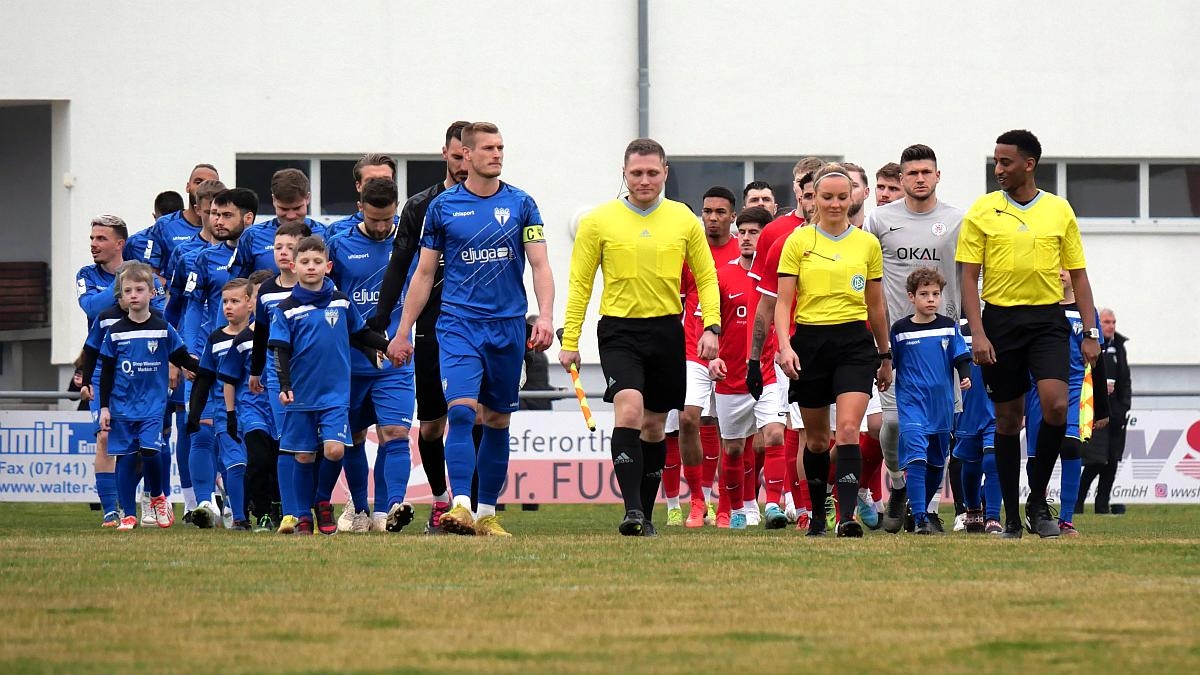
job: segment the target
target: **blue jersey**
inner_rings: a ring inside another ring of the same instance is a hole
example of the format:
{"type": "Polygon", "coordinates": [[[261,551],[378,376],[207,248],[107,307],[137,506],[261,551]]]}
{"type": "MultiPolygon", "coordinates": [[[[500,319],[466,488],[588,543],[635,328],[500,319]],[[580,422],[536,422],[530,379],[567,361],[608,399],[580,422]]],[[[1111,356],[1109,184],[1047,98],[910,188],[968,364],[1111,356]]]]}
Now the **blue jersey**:
{"type": "Polygon", "coordinates": [[[178,245],[199,235],[201,227],[192,225],[184,216],[184,211],[178,211],[162,216],[148,229],[150,241],[145,255],[138,259],[161,270],[165,270],[164,266],[168,263],[173,252],[178,245]]]}
{"type": "Polygon", "coordinates": [[[290,377],[294,401],[286,409],[302,411],[335,408],[347,409],[350,401],[350,353],[349,336],[366,327],[362,317],[346,295],[333,289],[333,283],[327,279],[323,291],[316,293],[297,287],[290,297],[280,302],[272,312],[269,345],[290,349],[290,377]],[[309,297],[319,294],[328,299],[309,302],[309,297]]]}
{"type": "MultiPolygon", "coordinates": [[[[164,316],[175,328],[180,329],[186,304],[186,284],[198,251],[209,246],[210,242],[198,235],[177,244],[165,266],[163,276],[167,281],[168,301],[164,316]]],[[[181,330],[181,335],[187,342],[187,336],[181,330]]]]}
{"type": "Polygon", "coordinates": [[[115,366],[115,378],[109,400],[110,413],[113,419],[130,421],[161,420],[167,403],[169,384],[168,359],[185,348],[176,331],[160,316],[152,314],[144,323],[138,323],[125,316],[111,325],[101,347],[101,358],[115,366]]]}
{"type": "MultiPolygon", "coordinates": [[[[202,340],[210,332],[226,324],[223,313],[222,300],[222,288],[232,277],[230,270],[236,250],[224,241],[201,249],[196,255],[185,285],[185,292],[187,299],[187,307],[184,313],[192,315],[184,321],[189,322],[189,327],[196,322],[199,316],[200,335],[202,340]]],[[[197,346],[196,335],[189,337],[189,348],[197,346]]]]}
{"type": "MultiPolygon", "coordinates": [[[[222,329],[218,329],[209,335],[199,361],[201,371],[206,371],[216,378],[222,360],[233,345],[236,336],[227,333],[222,329]]],[[[216,382],[210,390],[208,400],[201,415],[201,419],[213,419],[218,429],[224,428],[226,412],[223,392],[224,388],[220,382],[216,382]]]]}
{"type": "MultiPolygon", "coordinates": [[[[1071,329],[1069,341],[1070,359],[1068,378],[1068,402],[1066,424],[1066,437],[1080,438],[1079,423],[1082,400],[1082,388],[1085,375],[1085,362],[1082,352],[1082,345],[1085,338],[1084,327],[1078,306],[1074,303],[1061,305],[1071,329]]],[[[1036,382],[1031,376],[1031,389],[1026,398],[1026,433],[1028,448],[1036,447],[1037,434],[1042,420],[1042,412],[1036,382]]],[[[1098,313],[1094,317],[1095,325],[1100,326],[1098,313]]]]}
{"type": "Polygon", "coordinates": [[[240,420],[249,418],[247,413],[253,411],[260,420],[270,420],[272,416],[267,393],[256,394],[251,391],[248,384],[254,337],[253,329],[248,327],[232,339],[232,343],[221,360],[217,370],[217,377],[220,382],[234,386],[236,407],[240,420]]]}
{"type": "Polygon", "coordinates": [[[144,262],[151,265],[156,270],[161,270],[163,261],[158,253],[151,235],[151,228],[147,228],[128,237],[122,251],[123,259],[127,261],[133,261],[144,262]]]}
{"type": "Polygon", "coordinates": [[[937,314],[932,322],[923,324],[915,323],[910,316],[895,322],[891,330],[890,339],[894,362],[896,403],[901,432],[909,431],[926,434],[947,433],[953,429],[954,401],[954,390],[959,384],[954,364],[970,359],[970,353],[955,321],[937,314]]]}
{"type": "MultiPolygon", "coordinates": [[[[264,282],[259,286],[256,298],[255,319],[255,331],[266,331],[268,339],[263,341],[264,346],[269,342],[270,329],[274,310],[279,303],[291,296],[292,288],[279,285],[277,277],[264,282]]],[[[264,386],[268,391],[278,393],[279,389],[278,377],[275,366],[275,356],[273,351],[267,350],[264,372],[259,374],[262,378],[264,386]]]]}
{"type": "Polygon", "coordinates": [[[345,233],[356,227],[359,223],[363,222],[363,213],[360,211],[348,217],[334,222],[326,227],[326,232],[327,240],[331,240],[335,237],[345,233]]]}
{"type": "MultiPolygon", "coordinates": [[[[76,276],[76,288],[78,304],[86,312],[89,328],[100,313],[108,308],[118,305],[112,287],[115,280],[115,274],[109,273],[97,264],[81,267],[76,276]]],[[[151,308],[161,313],[164,309],[165,299],[163,287],[156,277],[154,283],[154,295],[151,300],[151,308]]]]}
{"type": "MultiPolygon", "coordinates": [[[[972,387],[962,393],[963,409],[956,419],[955,436],[985,436],[995,431],[995,416],[994,405],[987,395],[980,366],[972,362],[970,367],[972,387]]],[[[966,348],[971,349],[972,340],[966,320],[959,322],[966,348]]]]}
{"type": "MultiPolygon", "coordinates": [[[[274,237],[279,224],[277,218],[250,226],[241,234],[232,269],[232,277],[248,277],[255,271],[263,269],[270,270],[276,273],[279,271],[274,259],[274,237]]],[[[326,237],[326,227],[321,223],[306,217],[304,221],[315,235],[326,237]]]]}
{"type": "Polygon", "coordinates": [[[486,320],[523,317],[528,309],[523,277],[525,266],[524,244],[544,241],[542,217],[533,199],[522,190],[502,182],[498,191],[490,197],[479,197],[460,184],[445,190],[429,204],[420,246],[442,252],[445,262],[441,312],[462,318],[486,320]]]}
{"type": "MultiPolygon", "coordinates": [[[[395,228],[385,239],[376,241],[364,234],[361,229],[356,226],[333,237],[328,241],[329,259],[334,263],[330,277],[340,291],[348,295],[363,319],[367,320],[374,316],[382,284],[394,246],[395,228]]],[[[358,350],[352,350],[351,359],[352,375],[377,375],[380,371],[358,350]]],[[[388,323],[387,334],[394,335],[398,327],[403,305],[403,293],[401,301],[396,304],[388,323]]],[[[409,279],[415,268],[410,266],[409,279]]]]}

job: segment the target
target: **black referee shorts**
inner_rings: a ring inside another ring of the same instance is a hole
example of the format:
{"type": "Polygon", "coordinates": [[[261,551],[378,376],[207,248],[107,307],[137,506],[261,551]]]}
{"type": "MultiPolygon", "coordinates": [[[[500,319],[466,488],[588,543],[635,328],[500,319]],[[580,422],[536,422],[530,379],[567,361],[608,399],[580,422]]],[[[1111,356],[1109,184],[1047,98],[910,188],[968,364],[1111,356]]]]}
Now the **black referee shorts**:
{"type": "Polygon", "coordinates": [[[797,324],[790,342],[800,361],[799,379],[791,381],[788,400],[803,408],[821,408],[835,403],[838,395],[849,392],[861,392],[870,396],[879,363],[878,351],[873,337],[863,321],[829,325],[813,325],[797,324]]]}
{"type": "Polygon", "coordinates": [[[600,361],[607,384],[604,400],[611,403],[618,392],[634,388],[642,393],[646,410],[659,413],[682,409],[686,392],[686,366],[682,323],[677,316],[646,318],[622,318],[605,316],[600,319],[597,330],[600,361]]]}
{"type": "Polygon", "coordinates": [[[426,338],[414,341],[414,370],[417,419],[423,422],[429,422],[447,416],[447,407],[440,376],[440,352],[438,340],[426,338]]]}
{"type": "Polygon", "coordinates": [[[1068,383],[1070,364],[1070,326],[1061,305],[1048,305],[1003,307],[987,304],[982,313],[982,321],[985,333],[993,348],[996,358],[996,364],[980,366],[988,395],[993,402],[1007,402],[1022,396],[1031,388],[1031,380],[1055,379],[1068,383]]]}

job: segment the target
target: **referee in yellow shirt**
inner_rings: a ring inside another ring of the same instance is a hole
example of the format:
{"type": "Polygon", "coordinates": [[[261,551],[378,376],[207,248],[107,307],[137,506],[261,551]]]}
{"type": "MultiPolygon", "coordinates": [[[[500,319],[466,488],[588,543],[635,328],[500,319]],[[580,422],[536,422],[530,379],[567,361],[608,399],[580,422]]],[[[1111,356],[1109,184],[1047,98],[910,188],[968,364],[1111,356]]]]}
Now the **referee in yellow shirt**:
{"type": "Polygon", "coordinates": [[[716,358],[720,331],[720,302],[715,267],[703,230],[697,218],[684,204],[661,197],[668,173],[664,148],[651,138],[632,140],[625,150],[623,176],[630,193],[598,207],[583,218],[578,227],[571,260],[567,306],[559,362],[567,369],[580,363],[578,346],[586,310],[591,297],[597,267],[602,270],[604,280],[597,331],[600,361],[608,385],[603,399],[614,404],[615,423],[611,439],[612,463],[627,511],[619,532],[625,536],[655,535],[652,517],[666,455],[664,426],[668,411],[684,406],[686,371],[679,290],[684,262],[691,269],[698,289],[705,327],[698,349],[701,359],[716,358]]]}
{"type": "Polygon", "coordinates": [[[783,245],[778,270],[779,279],[774,321],[779,347],[777,362],[792,381],[788,399],[799,406],[807,436],[801,465],[808,482],[813,510],[808,536],[826,535],[825,495],[830,466],[829,405],[836,403],[836,487],[840,520],[837,530],[838,537],[861,537],[864,531],[854,517],[862,464],[859,431],[875,381],[880,391],[888,390],[892,377],[887,320],[882,287],[883,265],[880,243],[875,236],[852,225],[849,219],[853,183],[848,168],[836,163],[820,168],[815,177],[815,224],[793,230],[783,245]]]}
{"type": "Polygon", "coordinates": [[[1041,156],[1041,144],[1029,130],[1013,130],[998,136],[994,155],[996,176],[1002,190],[980,197],[964,216],[955,258],[962,264],[962,307],[973,336],[973,357],[981,367],[988,396],[994,403],[996,416],[995,453],[1006,517],[1005,538],[1020,538],[1022,530],[1019,507],[1020,440],[1025,395],[1034,380],[1041,400],[1043,423],[1039,431],[1026,511],[1031,531],[1043,537],[1058,537],[1060,527],[1050,516],[1045,493],[1064,439],[1070,363],[1069,324],[1058,303],[1064,298],[1058,270],[1068,269],[1084,326],[1083,357],[1093,364],[1099,352],[1099,330],[1094,324],[1095,311],[1079,230],[1073,210],[1065,200],[1036,188],[1034,173],[1041,156]],[[979,276],[983,270],[982,298],[987,308],[980,313],[979,276]]]}

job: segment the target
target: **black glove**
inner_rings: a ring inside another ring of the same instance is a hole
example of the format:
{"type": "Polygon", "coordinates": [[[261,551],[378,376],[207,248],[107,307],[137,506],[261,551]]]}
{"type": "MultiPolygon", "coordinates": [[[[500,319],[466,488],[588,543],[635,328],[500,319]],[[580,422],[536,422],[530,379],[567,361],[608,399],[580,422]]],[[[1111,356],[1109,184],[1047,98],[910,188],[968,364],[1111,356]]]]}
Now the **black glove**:
{"type": "Polygon", "coordinates": [[[186,429],[187,433],[192,434],[198,433],[201,429],[200,423],[198,419],[196,420],[189,418],[186,425],[186,429]]]}
{"type": "Polygon", "coordinates": [[[238,434],[238,419],[237,421],[236,411],[227,411],[226,428],[226,433],[232,440],[237,441],[241,440],[238,434]]]}
{"type": "Polygon", "coordinates": [[[751,358],[747,363],[746,385],[751,395],[756,401],[759,400],[763,392],[763,380],[761,372],[760,361],[751,358]]]}

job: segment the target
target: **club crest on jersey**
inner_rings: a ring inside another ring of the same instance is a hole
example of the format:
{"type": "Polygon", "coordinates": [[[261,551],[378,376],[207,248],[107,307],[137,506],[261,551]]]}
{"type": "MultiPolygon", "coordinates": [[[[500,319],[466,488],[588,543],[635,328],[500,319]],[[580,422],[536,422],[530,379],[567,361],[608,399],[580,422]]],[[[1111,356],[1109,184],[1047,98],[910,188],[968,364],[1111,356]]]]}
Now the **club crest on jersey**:
{"type": "Polygon", "coordinates": [[[1078,335],[1082,333],[1083,327],[1082,323],[1072,322],[1072,329],[1074,334],[1078,335]]]}
{"type": "Polygon", "coordinates": [[[940,340],[943,351],[947,350],[950,341],[949,338],[942,338],[941,341],[940,340]]]}
{"type": "Polygon", "coordinates": [[[944,236],[947,230],[946,225],[942,222],[939,221],[932,224],[931,229],[932,234],[936,236],[944,236]]]}
{"type": "Polygon", "coordinates": [[[851,286],[853,290],[861,292],[865,289],[866,280],[864,276],[860,274],[857,274],[852,277],[851,282],[851,286]]]}
{"type": "Polygon", "coordinates": [[[147,348],[149,353],[153,354],[156,352],[158,345],[158,340],[149,340],[147,343],[147,348]]]}
{"type": "Polygon", "coordinates": [[[339,311],[335,308],[326,308],[324,314],[326,322],[332,327],[335,327],[339,319],[339,311]]]}
{"type": "Polygon", "coordinates": [[[496,207],[494,210],[494,216],[498,223],[502,226],[506,224],[510,217],[510,209],[502,207],[496,207]]]}

